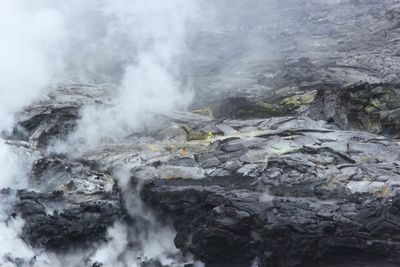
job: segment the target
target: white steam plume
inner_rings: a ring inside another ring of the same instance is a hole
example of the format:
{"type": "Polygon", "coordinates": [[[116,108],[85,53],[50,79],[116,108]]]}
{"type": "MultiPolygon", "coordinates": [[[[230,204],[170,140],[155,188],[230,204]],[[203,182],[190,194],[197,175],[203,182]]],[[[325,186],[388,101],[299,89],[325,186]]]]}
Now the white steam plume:
{"type": "Polygon", "coordinates": [[[52,72],[59,62],[57,57],[60,44],[64,31],[62,17],[56,10],[47,8],[39,9],[33,9],[25,4],[28,1],[16,0],[10,1],[2,0],[0,11],[0,32],[1,36],[0,49],[0,92],[1,96],[0,101],[0,131],[10,130],[13,125],[13,117],[15,113],[38,97],[47,85],[50,80],[52,72]]]}
{"type": "MultiPolygon", "coordinates": [[[[59,65],[59,47],[64,31],[62,16],[55,10],[47,8],[33,8],[25,4],[29,1],[15,0],[1,0],[0,5],[0,34],[1,38],[0,49],[0,132],[10,132],[13,126],[15,114],[39,96],[43,92],[51,78],[52,73],[59,65]]],[[[1,199],[0,212],[0,266],[15,266],[12,259],[21,258],[32,258],[35,253],[18,237],[23,223],[21,219],[11,219],[5,222],[9,210],[16,196],[10,195],[5,199],[1,199]]],[[[33,159],[25,160],[25,152],[8,145],[0,137],[0,188],[10,187],[18,189],[27,187],[27,172],[33,159]]]]}
{"type": "MultiPolygon", "coordinates": [[[[73,0],[66,2],[51,0],[0,0],[0,94],[0,132],[10,132],[14,126],[16,113],[46,92],[46,88],[52,79],[78,79],[82,81],[116,82],[119,88],[115,93],[114,105],[110,107],[87,107],[82,113],[82,118],[75,133],[70,138],[71,143],[79,141],[79,147],[85,148],[96,145],[106,138],[121,138],[133,131],[139,129],[155,114],[166,114],[183,107],[191,100],[191,93],[182,92],[182,82],[178,79],[180,56],[185,50],[186,21],[189,20],[195,7],[194,0],[119,0],[113,1],[97,0],[73,0]]],[[[0,250],[0,266],[13,266],[18,264],[18,258],[32,259],[31,266],[82,266],[82,262],[73,257],[66,260],[52,254],[43,254],[33,260],[33,256],[38,254],[21,240],[19,236],[23,222],[20,218],[6,220],[13,199],[9,203],[1,207],[0,213],[1,217],[0,228],[2,235],[0,250]]],[[[27,162],[0,138],[0,187],[28,188],[27,172],[32,164],[27,162]]],[[[172,246],[172,235],[168,232],[166,237],[160,234],[159,239],[149,234],[154,241],[146,243],[144,247],[155,258],[167,245],[172,246]]],[[[118,236],[121,240],[113,238],[103,248],[125,249],[126,243],[122,242],[124,226],[117,225],[110,229],[110,237],[118,236]]],[[[93,257],[101,259],[102,255],[106,255],[104,266],[112,266],[114,259],[104,252],[101,247],[93,257]]]]}
{"type": "MultiPolygon", "coordinates": [[[[26,4],[29,1],[16,0],[10,1],[2,0],[0,11],[0,34],[1,38],[0,49],[0,132],[10,132],[14,124],[14,117],[17,112],[37,98],[43,93],[53,74],[59,66],[61,54],[59,50],[64,33],[63,19],[59,12],[51,8],[34,8],[26,4]]],[[[23,188],[27,186],[26,172],[29,168],[28,164],[24,157],[23,152],[17,152],[0,138],[0,188],[8,187],[23,188]]]]}
{"type": "MultiPolygon", "coordinates": [[[[194,1],[182,0],[163,1],[157,0],[139,0],[134,3],[125,0],[121,0],[106,9],[108,14],[117,19],[111,25],[131,37],[134,58],[126,67],[120,82],[120,88],[115,99],[114,106],[108,107],[96,106],[88,107],[83,111],[81,120],[76,131],[72,136],[68,145],[79,143],[79,148],[94,148],[103,140],[107,138],[122,138],[128,135],[133,131],[141,129],[158,114],[166,114],[183,107],[191,100],[190,92],[182,90],[182,82],[178,79],[180,55],[185,51],[186,24],[195,8],[194,1]]],[[[129,230],[126,225],[117,223],[109,231],[109,242],[97,250],[92,260],[101,262],[108,266],[140,266],[140,262],[133,263],[132,259],[143,256],[159,260],[164,264],[172,264],[170,256],[178,252],[173,242],[174,231],[167,227],[160,225],[153,216],[144,210],[138,192],[134,192],[126,184],[127,173],[118,173],[119,183],[124,196],[129,215],[136,220],[135,230],[129,230]],[[126,245],[131,241],[139,242],[141,247],[126,250],[126,245]]]]}
{"type": "MultiPolygon", "coordinates": [[[[91,7],[96,19],[104,29],[98,30],[103,33],[99,40],[101,45],[95,45],[93,48],[100,59],[104,51],[96,49],[103,48],[108,58],[114,52],[116,60],[111,60],[106,63],[118,70],[123,67],[118,83],[119,88],[115,93],[114,103],[111,107],[97,106],[90,106],[83,109],[81,119],[76,130],[70,137],[68,143],[56,143],[52,150],[58,152],[76,151],[80,149],[94,148],[98,144],[105,139],[113,139],[122,138],[139,129],[155,115],[166,114],[185,107],[191,100],[191,91],[185,89],[179,77],[180,57],[185,50],[186,24],[192,15],[195,8],[194,0],[172,0],[168,1],[154,0],[118,0],[116,1],[100,1],[95,5],[82,5],[78,7],[83,9],[91,7]],[[126,57],[124,61],[121,55],[122,51],[126,57]]],[[[95,66],[85,62],[82,66],[82,72],[87,74],[94,70],[103,69],[103,64],[95,66]]],[[[84,39],[86,44],[91,44],[90,40],[93,36],[89,30],[85,39],[80,32],[78,40],[71,36],[72,43],[80,43],[84,39]]],[[[66,62],[67,67],[75,64],[77,58],[72,55],[66,62]]],[[[76,20],[83,22],[83,28],[88,30],[92,26],[86,25],[82,18],[76,20]]],[[[83,59],[87,56],[89,62],[92,57],[84,50],[83,59]]],[[[80,13],[87,14],[87,10],[80,13]]]]}

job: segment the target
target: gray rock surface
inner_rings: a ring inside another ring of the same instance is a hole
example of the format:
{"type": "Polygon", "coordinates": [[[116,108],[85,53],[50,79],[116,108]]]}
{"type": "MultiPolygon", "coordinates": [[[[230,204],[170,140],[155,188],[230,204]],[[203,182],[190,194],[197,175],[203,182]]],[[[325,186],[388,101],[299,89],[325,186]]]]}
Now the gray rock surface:
{"type": "MultiPolygon", "coordinates": [[[[175,244],[185,256],[192,256],[211,266],[249,266],[255,262],[260,266],[375,266],[396,266],[400,264],[400,146],[398,136],[400,116],[398,39],[400,34],[399,13],[400,7],[397,1],[301,1],[271,1],[277,14],[266,13],[264,22],[247,15],[243,28],[230,23],[222,32],[205,33],[201,42],[192,44],[207,47],[212,39],[218,44],[227,44],[235,38],[241,39],[255,34],[265,36],[263,40],[253,40],[268,46],[272,43],[279,44],[279,53],[258,50],[233,56],[237,48],[228,46],[217,62],[212,52],[199,49],[203,53],[211,53],[195,64],[193,77],[197,97],[192,110],[159,116],[157,126],[139,133],[127,133],[126,138],[106,141],[96,148],[86,150],[77,157],[51,153],[46,147],[54,140],[64,140],[76,127],[82,108],[91,105],[112,106],[114,90],[107,85],[62,84],[51,89],[49,95],[28,107],[18,117],[19,124],[8,138],[8,145],[22,148],[37,158],[30,172],[30,190],[2,190],[1,195],[16,194],[18,201],[9,216],[21,216],[26,220],[21,236],[34,247],[58,251],[100,243],[106,240],[107,228],[117,221],[124,221],[136,231],[139,225],[145,233],[147,221],[134,213],[127,213],[125,200],[131,197],[139,198],[166,224],[172,222],[176,231],[175,244]],[[115,173],[126,170],[131,179],[121,191],[115,173]]],[[[159,266],[157,259],[151,259],[143,266],[159,266]]],[[[227,22],[236,13],[227,10],[227,22]]],[[[238,1],[232,8],[239,8],[243,1],[238,1]]],[[[258,4],[248,12],[256,12],[258,4]]]]}
{"type": "Polygon", "coordinates": [[[107,174],[96,171],[80,163],[54,157],[39,159],[32,168],[31,177],[32,188],[36,191],[19,190],[16,195],[19,200],[17,203],[15,213],[20,214],[26,221],[22,234],[25,240],[33,245],[51,250],[62,251],[105,240],[107,228],[123,215],[120,196],[114,178],[107,174]]]}

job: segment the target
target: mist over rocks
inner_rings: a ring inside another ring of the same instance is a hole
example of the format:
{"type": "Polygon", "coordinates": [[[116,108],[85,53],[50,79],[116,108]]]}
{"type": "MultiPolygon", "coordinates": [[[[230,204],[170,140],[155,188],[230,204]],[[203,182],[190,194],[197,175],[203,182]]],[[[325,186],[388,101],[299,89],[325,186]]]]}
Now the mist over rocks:
{"type": "MultiPolygon", "coordinates": [[[[9,48],[19,40],[12,32],[35,39],[21,48],[39,70],[26,75],[24,65],[16,65],[9,73],[1,62],[0,73],[10,80],[0,80],[1,93],[17,92],[0,101],[1,134],[0,147],[1,177],[0,206],[0,265],[5,266],[261,266],[396,266],[400,264],[399,230],[400,150],[398,139],[400,108],[398,67],[399,3],[394,0],[372,1],[315,0],[299,1],[187,1],[71,1],[70,5],[47,1],[35,4],[19,1],[1,4],[23,21],[33,21],[32,28],[25,23],[8,26],[9,48]],[[36,28],[44,30],[38,37],[36,28]]],[[[3,28],[8,19],[0,19],[0,33],[6,32],[3,28]]]]}

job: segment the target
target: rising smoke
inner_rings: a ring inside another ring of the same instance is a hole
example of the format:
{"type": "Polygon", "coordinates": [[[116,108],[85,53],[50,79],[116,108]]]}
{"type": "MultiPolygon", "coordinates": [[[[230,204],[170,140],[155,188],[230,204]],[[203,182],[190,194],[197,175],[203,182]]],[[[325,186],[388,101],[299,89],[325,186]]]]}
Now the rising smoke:
{"type": "MultiPolygon", "coordinates": [[[[280,9],[280,0],[239,0],[235,1],[221,0],[71,0],[67,1],[53,0],[0,0],[0,131],[3,137],[0,141],[0,188],[10,187],[16,189],[29,188],[28,171],[36,156],[26,149],[8,145],[4,139],[13,128],[16,113],[48,92],[49,84],[53,82],[71,81],[111,84],[113,99],[110,106],[93,105],[84,108],[76,130],[66,140],[55,141],[49,151],[62,152],[70,156],[74,151],[80,153],[94,148],[105,140],[113,140],[123,138],[135,131],[139,131],[158,115],[165,115],[185,107],[193,98],[191,84],[182,78],[182,74],[188,76],[204,71],[201,67],[213,63],[213,71],[216,76],[232,78],[238,74],[247,72],[245,63],[260,59],[269,59],[277,56],[273,37],[278,30],[270,27],[268,22],[290,18],[278,18],[275,11],[280,9]],[[188,68],[182,69],[182,63],[188,68]]],[[[89,262],[102,261],[107,266],[136,266],[135,262],[128,262],[132,255],[127,255],[126,247],[134,236],[141,241],[143,250],[151,257],[157,257],[169,263],[168,253],[175,253],[172,230],[159,226],[150,213],[146,214],[139,200],[128,191],[124,195],[129,205],[136,208],[128,212],[149,226],[146,232],[139,232],[128,228],[122,223],[116,223],[108,232],[110,241],[86,253],[89,257],[89,262]]],[[[78,253],[64,257],[35,251],[18,238],[24,221],[20,218],[7,218],[15,198],[10,193],[7,198],[0,198],[0,266],[15,266],[9,259],[37,257],[30,266],[82,266],[82,255],[78,253]]],[[[306,2],[337,3],[341,0],[309,0],[306,2]]],[[[231,84],[233,79],[224,79],[221,84],[231,84]]],[[[123,174],[120,179],[126,179],[127,174],[123,174]]]]}
{"type": "MultiPolygon", "coordinates": [[[[0,122],[0,132],[6,133],[11,131],[14,121],[15,113],[45,92],[46,87],[52,76],[53,72],[59,65],[59,47],[64,31],[63,21],[61,16],[56,10],[47,8],[31,8],[23,1],[16,0],[10,1],[0,1],[0,31],[1,35],[0,50],[0,122]]],[[[0,266],[15,266],[9,262],[13,258],[33,258],[34,252],[19,237],[23,221],[19,218],[6,220],[15,197],[11,194],[6,197],[1,197],[0,214],[1,221],[0,226],[0,266]]],[[[28,186],[27,174],[34,157],[29,158],[29,152],[10,146],[0,137],[0,187],[20,189],[28,186]]]]}
{"type": "Polygon", "coordinates": [[[43,8],[37,9],[33,9],[26,5],[24,1],[1,1],[0,18],[0,31],[1,35],[0,50],[0,91],[1,95],[0,102],[0,118],[1,122],[0,131],[9,131],[12,127],[14,122],[13,119],[14,114],[33,100],[39,97],[46,87],[59,63],[60,57],[59,50],[64,32],[64,27],[62,18],[60,13],[53,9],[43,8]]]}
{"type": "Polygon", "coordinates": [[[192,98],[191,89],[179,78],[182,55],[186,50],[186,27],[194,13],[196,6],[194,0],[188,1],[180,0],[166,1],[152,0],[148,1],[142,0],[130,1],[124,0],[112,1],[100,1],[90,5],[79,5],[73,8],[80,10],[76,18],[68,18],[74,22],[71,28],[75,29],[76,20],[84,23],[80,25],[84,30],[86,37],[77,29],[79,33],[69,32],[72,40],[67,47],[69,60],[65,60],[65,73],[70,77],[74,77],[92,81],[97,79],[103,82],[117,83],[118,89],[114,91],[114,100],[111,106],[88,106],[83,109],[81,118],[76,130],[69,138],[67,142],[58,142],[52,147],[52,151],[63,152],[79,151],[83,149],[94,148],[105,139],[116,139],[125,137],[134,131],[139,130],[157,114],[168,114],[175,110],[185,108],[192,98]],[[77,47],[83,47],[82,53],[75,54],[77,47]]]}
{"type": "MultiPolygon", "coordinates": [[[[69,142],[59,142],[56,149],[60,150],[74,143],[79,143],[79,147],[94,147],[105,138],[119,138],[140,127],[155,114],[167,114],[186,105],[191,100],[191,93],[185,90],[182,81],[178,78],[180,74],[180,56],[185,50],[186,25],[196,8],[194,0],[146,0],[86,1],[74,0],[66,2],[47,0],[30,1],[26,0],[0,0],[0,32],[1,36],[0,49],[0,115],[0,131],[5,136],[10,133],[15,122],[15,115],[26,106],[45,95],[51,82],[70,80],[82,82],[103,82],[113,83],[118,89],[113,93],[114,97],[113,105],[109,107],[91,106],[83,110],[76,132],[71,135],[69,142]]],[[[18,259],[32,259],[28,266],[82,266],[82,255],[59,256],[35,251],[22,241],[19,236],[23,223],[22,218],[7,218],[15,197],[9,193],[7,199],[2,199],[0,230],[2,234],[0,241],[0,266],[16,266],[21,263],[18,259]]],[[[9,146],[4,139],[0,139],[0,159],[1,165],[0,184],[1,188],[11,187],[17,189],[28,188],[28,172],[35,157],[30,151],[9,146]]],[[[136,262],[130,263],[123,260],[126,247],[129,241],[129,232],[125,225],[116,223],[109,231],[110,242],[88,252],[91,257],[88,262],[102,261],[107,266],[136,266],[136,262]]],[[[160,227],[156,233],[152,232],[143,237],[144,247],[148,254],[154,257],[166,250],[173,250],[173,233],[160,227]]],[[[152,219],[147,217],[146,221],[156,222],[152,219]]]]}

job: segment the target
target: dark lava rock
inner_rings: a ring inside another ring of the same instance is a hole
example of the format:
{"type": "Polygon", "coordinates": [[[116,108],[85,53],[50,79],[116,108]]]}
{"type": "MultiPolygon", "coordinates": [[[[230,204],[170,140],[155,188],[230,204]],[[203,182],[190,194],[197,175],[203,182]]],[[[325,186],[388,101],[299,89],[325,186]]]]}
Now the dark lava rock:
{"type": "MultiPolygon", "coordinates": [[[[176,187],[178,194],[175,191],[165,190],[155,193],[156,189],[155,185],[168,184],[161,181],[146,184],[143,193],[143,198],[164,217],[172,217],[175,226],[177,230],[175,241],[176,246],[184,252],[189,252],[195,255],[200,259],[208,263],[235,263],[250,262],[257,253],[260,243],[254,239],[255,230],[263,227],[262,222],[255,216],[251,212],[238,209],[232,201],[214,193],[206,190],[197,191],[196,187],[200,187],[206,183],[206,181],[195,183],[194,187],[189,186],[190,182],[182,181],[182,189],[179,185],[179,181],[173,181],[171,186],[176,187]]],[[[221,178],[221,183],[229,182],[225,179],[221,178]]],[[[208,180],[209,187],[214,183],[208,180]]]]}
{"type": "Polygon", "coordinates": [[[105,240],[107,228],[112,225],[114,221],[122,216],[122,211],[119,193],[115,186],[115,182],[111,176],[96,171],[79,163],[74,163],[58,158],[42,158],[35,163],[32,173],[32,183],[37,192],[21,190],[17,193],[18,202],[16,206],[15,212],[22,215],[25,220],[22,237],[32,245],[60,251],[90,244],[94,242],[105,240]]]}
{"type": "Polygon", "coordinates": [[[172,220],[177,231],[174,244],[184,252],[189,252],[208,264],[220,264],[226,266],[236,263],[248,263],[255,258],[259,258],[262,266],[309,266],[312,262],[321,264],[347,262],[361,262],[400,263],[400,237],[397,233],[400,222],[400,197],[396,195],[389,199],[366,197],[354,197],[344,194],[327,202],[316,197],[300,197],[294,194],[290,197],[279,197],[272,195],[262,199],[262,194],[254,185],[254,180],[243,177],[248,186],[220,183],[225,180],[233,181],[228,177],[219,177],[209,181],[200,182],[191,180],[161,181],[153,181],[146,184],[142,192],[143,199],[163,217],[172,220]]]}
{"type": "Polygon", "coordinates": [[[26,191],[21,191],[17,194],[20,200],[17,206],[16,211],[22,214],[22,217],[26,220],[23,230],[22,237],[31,244],[35,246],[44,247],[47,249],[60,251],[81,246],[89,246],[92,242],[105,241],[105,236],[107,229],[119,217],[118,209],[110,203],[96,203],[98,202],[77,204],[78,203],[69,203],[68,198],[57,192],[50,194],[43,194],[26,191]],[[55,209],[49,211],[49,206],[55,209]]]}
{"type": "Polygon", "coordinates": [[[258,99],[253,99],[246,97],[229,97],[220,101],[213,109],[213,115],[217,118],[237,118],[241,119],[252,118],[265,118],[277,116],[284,115],[284,111],[280,110],[279,106],[263,102],[258,99]]]}
{"type": "Polygon", "coordinates": [[[76,123],[78,119],[79,111],[79,107],[75,106],[67,106],[65,107],[49,108],[45,108],[41,113],[30,118],[20,123],[20,127],[16,129],[21,133],[16,135],[22,135],[23,138],[30,141],[34,145],[40,148],[44,148],[48,145],[50,141],[57,138],[62,139],[64,138],[75,129],[76,123]]]}
{"type": "MultiPolygon", "coordinates": [[[[282,0],[265,2],[260,0],[258,5],[249,5],[247,1],[234,1],[243,5],[228,4],[226,14],[233,16],[212,33],[204,33],[204,39],[212,40],[210,47],[205,40],[195,42],[206,61],[194,64],[196,100],[193,106],[202,115],[182,112],[172,123],[159,124],[155,135],[151,130],[138,134],[127,133],[127,138],[109,142],[86,153],[75,161],[47,154],[46,147],[53,138],[62,139],[76,127],[80,109],[86,105],[111,105],[113,99],[107,87],[86,85],[61,85],[46,98],[17,116],[18,125],[12,138],[15,144],[25,145],[41,156],[31,170],[31,188],[17,192],[18,202],[12,215],[21,214],[26,221],[21,237],[32,245],[58,251],[103,240],[108,226],[125,214],[113,176],[95,169],[129,169],[146,180],[141,195],[146,204],[156,212],[161,220],[172,221],[176,231],[175,244],[184,253],[191,254],[211,266],[249,266],[254,259],[262,266],[338,266],[375,264],[379,266],[400,265],[400,145],[392,137],[397,137],[400,127],[399,68],[399,4],[393,0],[371,1],[314,1],[282,0]],[[244,8],[243,18],[237,20],[238,9],[244,8]],[[254,35],[261,36],[260,40],[250,39],[254,35]],[[272,49],[249,49],[256,47],[272,49]]],[[[12,263],[21,264],[21,259],[10,259],[12,263]]],[[[151,264],[161,266],[155,259],[151,264]]]]}
{"type": "Polygon", "coordinates": [[[319,89],[315,100],[310,109],[310,113],[314,119],[323,119],[339,126],[343,129],[364,130],[396,136],[400,128],[400,87],[396,84],[378,84],[361,83],[339,88],[323,88],[319,89]]]}

